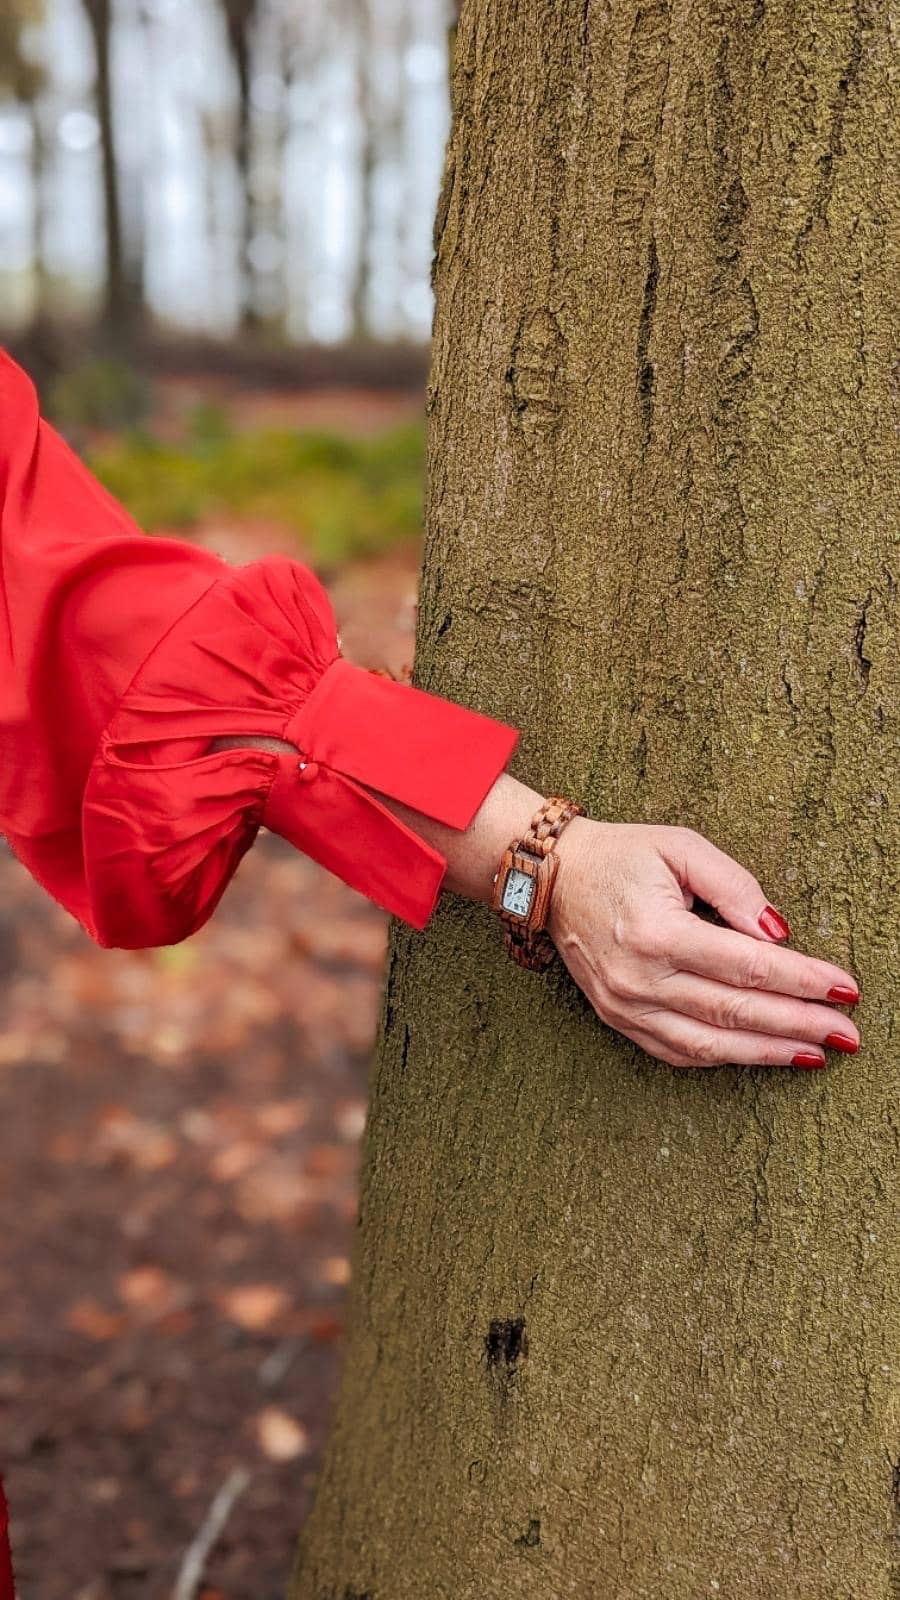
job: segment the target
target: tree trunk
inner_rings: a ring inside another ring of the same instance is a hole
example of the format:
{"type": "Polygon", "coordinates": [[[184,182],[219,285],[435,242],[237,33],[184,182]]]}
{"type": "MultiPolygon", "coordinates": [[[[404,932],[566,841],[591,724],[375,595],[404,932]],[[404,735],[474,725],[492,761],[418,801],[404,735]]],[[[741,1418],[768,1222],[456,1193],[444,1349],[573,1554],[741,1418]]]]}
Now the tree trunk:
{"type": "Polygon", "coordinates": [[[85,13],[90,26],[94,46],[96,70],[95,101],[100,134],[102,179],[106,238],[105,288],[100,320],[101,341],[114,345],[129,329],[139,310],[137,290],[129,281],[125,266],[113,113],[110,57],[112,16],[110,0],[84,0],[85,13]]]}
{"type": "Polygon", "coordinates": [[[752,868],[789,917],[797,946],[849,966],[862,982],[862,1054],[819,1075],[753,1068],[682,1072],[658,1064],[600,1024],[561,967],[540,978],[507,961],[491,913],[446,898],[424,937],[395,925],[367,1136],[349,1349],[336,1422],[295,1577],[295,1600],[709,1600],[885,1600],[900,1595],[900,1335],[896,1001],[900,844],[895,798],[898,742],[897,556],[900,230],[897,102],[889,9],[864,0],[585,0],[465,0],[456,41],[455,114],[438,222],[427,537],[415,681],[522,727],[512,770],[537,787],[582,798],[595,816],[696,827],[752,868]]]}
{"type": "Polygon", "coordinates": [[[376,169],[377,130],[375,124],[375,111],[371,89],[372,59],[375,37],[371,7],[372,0],[357,0],[351,12],[354,25],[359,113],[362,131],[359,165],[359,211],[357,229],[355,273],[352,296],[352,325],[354,342],[364,341],[370,335],[368,302],[371,276],[372,235],[375,221],[374,188],[376,169]]]}
{"type": "Polygon", "coordinates": [[[236,72],[238,95],[234,154],[241,194],[242,211],[239,271],[241,286],[241,320],[244,327],[252,327],[258,320],[252,292],[254,272],[250,249],[255,229],[254,202],[251,182],[252,130],[251,74],[252,60],[251,38],[258,8],[258,0],[223,0],[224,17],[230,54],[236,72]]]}

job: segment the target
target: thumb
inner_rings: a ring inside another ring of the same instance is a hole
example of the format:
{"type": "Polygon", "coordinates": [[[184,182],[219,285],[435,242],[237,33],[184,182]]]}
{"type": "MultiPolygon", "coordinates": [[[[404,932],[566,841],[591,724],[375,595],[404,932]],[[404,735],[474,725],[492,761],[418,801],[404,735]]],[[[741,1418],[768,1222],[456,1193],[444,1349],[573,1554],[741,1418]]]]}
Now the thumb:
{"type": "Polygon", "coordinates": [[[757,879],[750,872],[696,831],[685,828],[664,829],[667,837],[662,846],[662,852],[684,891],[690,891],[714,907],[733,928],[754,937],[772,942],[782,942],[790,937],[790,929],[786,920],[768,901],[757,879]]]}

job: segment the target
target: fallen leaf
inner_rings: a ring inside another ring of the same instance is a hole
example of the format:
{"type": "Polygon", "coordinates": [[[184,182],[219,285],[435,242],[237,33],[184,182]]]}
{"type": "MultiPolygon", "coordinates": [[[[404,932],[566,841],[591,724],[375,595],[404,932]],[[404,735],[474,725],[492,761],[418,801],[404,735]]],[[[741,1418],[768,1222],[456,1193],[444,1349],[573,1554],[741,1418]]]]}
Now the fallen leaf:
{"type": "Polygon", "coordinates": [[[335,1285],[345,1285],[350,1281],[351,1271],[350,1261],[344,1256],[333,1256],[324,1259],[320,1264],[318,1274],[320,1281],[335,1285]]]}
{"type": "Polygon", "coordinates": [[[297,1099],[269,1103],[258,1108],[256,1112],[256,1121],[261,1131],[274,1137],[279,1137],[294,1131],[305,1124],[308,1119],[310,1110],[308,1101],[297,1099]]]}
{"type": "Polygon", "coordinates": [[[307,1452],[310,1446],[306,1430],[299,1422],[282,1409],[273,1406],[266,1408],[257,1415],[256,1429],[259,1446],[268,1459],[281,1462],[290,1461],[307,1452]]]}
{"type": "Polygon", "coordinates": [[[239,1184],[235,1198],[239,1213],[247,1220],[253,1222],[296,1222],[304,1208],[318,1197],[318,1188],[297,1171],[294,1163],[277,1164],[270,1160],[266,1165],[248,1173],[239,1184]]]}
{"type": "Polygon", "coordinates": [[[353,1174],[356,1169],[356,1151],[341,1145],[323,1143],[313,1146],[307,1154],[305,1165],[308,1172],[318,1177],[333,1177],[353,1174]]]}
{"type": "Polygon", "coordinates": [[[263,1147],[249,1141],[236,1141],[217,1152],[210,1162],[210,1173],[218,1182],[228,1182],[240,1177],[258,1162],[265,1153],[263,1147]]]}
{"type": "Polygon", "coordinates": [[[96,1157],[104,1164],[117,1158],[124,1158],[140,1171],[155,1171],[171,1164],[177,1153],[176,1141],[162,1125],[149,1119],[141,1119],[123,1107],[110,1107],[102,1114],[95,1143],[96,1157]]]}
{"type": "Polygon", "coordinates": [[[250,1331],[257,1331],[268,1327],[276,1318],[287,1310],[290,1303],[288,1297],[283,1290],[272,1284],[257,1284],[237,1287],[224,1292],[218,1297],[218,1303],[229,1320],[250,1331]]]}
{"type": "Polygon", "coordinates": [[[170,1308],[179,1296],[179,1287],[167,1272],[157,1266],[148,1265],[128,1271],[120,1276],[117,1283],[118,1296],[131,1306],[145,1311],[160,1312],[170,1308]]]}
{"type": "Polygon", "coordinates": [[[0,1065],[7,1065],[16,1064],[26,1061],[33,1052],[34,1047],[32,1038],[24,1033],[9,1032],[0,1035],[0,1065]]]}
{"type": "Polygon", "coordinates": [[[309,1335],[319,1343],[331,1343],[343,1334],[343,1325],[336,1317],[317,1316],[308,1322],[307,1329],[309,1335]]]}
{"type": "Polygon", "coordinates": [[[336,1129],[342,1138],[350,1143],[357,1143],[362,1136],[365,1127],[367,1111],[366,1101],[360,1100],[340,1100],[335,1107],[334,1121],[336,1129]]]}
{"type": "Polygon", "coordinates": [[[65,1316],[66,1325],[71,1329],[99,1342],[119,1337],[124,1330],[125,1323],[122,1315],[106,1311],[94,1300],[86,1297],[73,1303],[68,1309],[65,1316]]]}

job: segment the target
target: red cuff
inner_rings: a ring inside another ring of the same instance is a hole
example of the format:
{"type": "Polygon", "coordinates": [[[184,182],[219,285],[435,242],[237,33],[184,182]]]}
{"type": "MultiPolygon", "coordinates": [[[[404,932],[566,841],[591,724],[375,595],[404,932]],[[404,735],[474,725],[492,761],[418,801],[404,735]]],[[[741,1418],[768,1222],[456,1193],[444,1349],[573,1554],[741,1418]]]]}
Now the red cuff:
{"type": "Polygon", "coordinates": [[[440,697],[360,668],[339,656],[323,674],[299,711],[289,719],[283,736],[309,757],[455,828],[466,829],[519,739],[519,730],[440,697]]]}
{"type": "Polygon", "coordinates": [[[339,657],[329,666],[300,710],[288,719],[282,736],[299,748],[302,757],[281,756],[264,815],[265,824],[387,910],[421,930],[435,906],[447,860],[360,785],[364,784],[450,826],[464,830],[508,761],[520,731],[453,702],[369,672],[339,657]]]}

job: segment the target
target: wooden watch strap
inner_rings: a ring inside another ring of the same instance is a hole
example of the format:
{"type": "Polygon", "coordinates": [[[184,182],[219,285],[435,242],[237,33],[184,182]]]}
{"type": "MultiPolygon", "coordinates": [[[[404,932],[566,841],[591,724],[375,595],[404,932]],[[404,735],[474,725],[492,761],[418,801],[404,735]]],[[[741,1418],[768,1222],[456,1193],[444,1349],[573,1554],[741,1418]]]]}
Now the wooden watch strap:
{"type": "Polygon", "coordinates": [[[546,800],[531,820],[528,829],[519,842],[518,847],[543,858],[554,848],[556,841],[567,824],[575,815],[584,815],[584,807],[577,802],[561,797],[552,797],[546,800]]]}
{"type": "MultiPolygon", "coordinates": [[[[558,796],[547,799],[532,818],[527,831],[511,848],[544,859],[553,851],[557,840],[568,823],[576,816],[585,814],[585,808],[577,802],[558,796]]],[[[516,925],[504,918],[504,946],[507,953],[519,966],[532,970],[543,970],[550,964],[556,953],[554,944],[545,926],[532,927],[516,925]]]]}
{"type": "Polygon", "coordinates": [[[545,930],[527,936],[522,932],[507,925],[504,929],[504,947],[507,953],[516,964],[528,970],[542,970],[550,964],[556,953],[555,947],[549,934],[545,930]]]}

